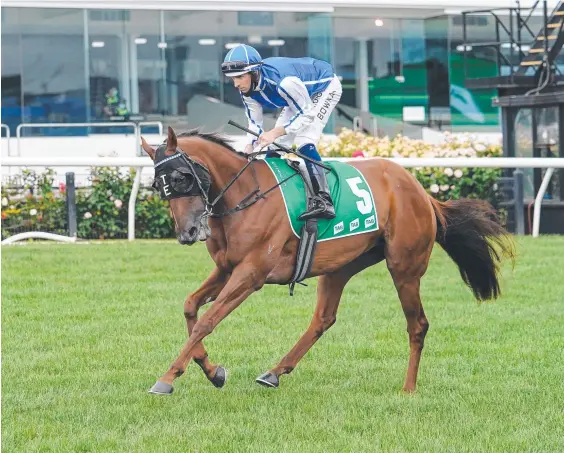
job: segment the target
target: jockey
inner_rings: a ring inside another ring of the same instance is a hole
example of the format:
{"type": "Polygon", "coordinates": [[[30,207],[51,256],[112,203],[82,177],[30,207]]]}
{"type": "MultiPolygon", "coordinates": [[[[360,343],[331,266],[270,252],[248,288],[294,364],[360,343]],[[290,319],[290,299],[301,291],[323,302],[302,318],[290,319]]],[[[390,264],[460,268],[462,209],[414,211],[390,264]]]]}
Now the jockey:
{"type": "MultiPolygon", "coordinates": [[[[287,58],[277,57],[262,59],[257,50],[250,46],[241,44],[228,52],[221,67],[224,74],[232,79],[235,87],[239,90],[249,122],[249,128],[260,135],[258,139],[249,133],[245,152],[250,153],[256,148],[261,149],[272,144],[275,140],[282,145],[291,147],[294,143],[299,149],[300,153],[316,161],[322,161],[316,146],[334,108],[341,98],[342,90],[340,82],[329,63],[311,58],[287,58]],[[283,108],[274,128],[269,131],[263,131],[263,106],[283,108]]],[[[336,217],[325,173],[321,167],[306,161],[307,171],[302,174],[311,180],[314,196],[312,202],[307,211],[300,216],[300,221],[312,218],[330,219],[336,217]]]]}

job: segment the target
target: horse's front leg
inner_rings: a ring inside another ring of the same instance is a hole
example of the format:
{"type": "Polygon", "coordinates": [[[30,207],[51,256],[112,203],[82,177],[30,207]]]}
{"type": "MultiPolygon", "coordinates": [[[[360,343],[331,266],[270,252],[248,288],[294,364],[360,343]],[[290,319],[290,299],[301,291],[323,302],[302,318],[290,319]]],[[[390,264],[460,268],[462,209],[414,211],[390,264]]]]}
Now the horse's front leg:
{"type": "MultiPolygon", "coordinates": [[[[197,321],[197,316],[199,308],[209,302],[215,300],[228,281],[229,275],[216,267],[198,290],[188,296],[184,304],[184,315],[186,320],[189,338],[197,321]]],[[[226,377],[226,372],[224,368],[213,364],[209,361],[208,355],[201,341],[196,347],[193,354],[194,361],[198,364],[212,384],[218,388],[222,387],[225,383],[226,377]]]]}
{"type": "Polygon", "coordinates": [[[195,324],[188,340],[178,356],[169,369],[150,390],[151,393],[164,394],[170,394],[173,390],[172,384],[175,379],[182,375],[202,340],[213,331],[218,324],[222,320],[245,300],[248,296],[262,287],[270,270],[262,269],[258,263],[244,262],[237,266],[221,292],[210,308],[195,324]]]}

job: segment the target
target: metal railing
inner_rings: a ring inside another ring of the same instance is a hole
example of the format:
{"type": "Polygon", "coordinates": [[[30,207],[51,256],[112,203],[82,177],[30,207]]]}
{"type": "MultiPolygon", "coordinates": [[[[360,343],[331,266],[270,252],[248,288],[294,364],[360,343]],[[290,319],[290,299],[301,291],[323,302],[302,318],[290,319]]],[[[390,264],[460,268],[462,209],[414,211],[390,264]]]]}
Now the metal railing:
{"type": "MultiPolygon", "coordinates": [[[[458,168],[548,168],[535,200],[532,237],[538,237],[540,226],[540,217],[543,198],[555,168],[564,169],[564,158],[487,158],[364,158],[368,159],[383,159],[392,161],[406,168],[427,167],[458,168]]],[[[10,167],[26,167],[39,166],[54,167],[58,166],[97,167],[132,167],[137,170],[128,205],[128,240],[132,242],[135,238],[135,204],[140,185],[142,169],[146,167],[153,167],[153,161],[148,157],[118,158],[83,158],[79,157],[63,158],[31,158],[9,157],[3,160],[2,165],[10,167]]],[[[332,160],[343,161],[355,160],[360,158],[343,158],[329,157],[322,160],[332,160]]]]}
{"type": "MultiPolygon", "coordinates": [[[[22,136],[21,131],[25,128],[63,128],[67,127],[94,128],[111,127],[115,128],[120,127],[132,127],[135,138],[135,155],[141,155],[141,131],[143,127],[157,126],[159,135],[163,136],[164,127],[162,121],[144,121],[139,123],[131,122],[122,122],[118,123],[110,122],[80,123],[23,123],[18,125],[16,129],[16,142],[17,157],[21,156],[21,140],[22,136]]],[[[8,138],[10,138],[10,132],[8,126],[2,124],[2,128],[6,128],[8,138]]],[[[8,146],[8,156],[11,156],[10,149],[8,146]]]]}
{"type": "Polygon", "coordinates": [[[11,134],[9,126],[3,123],[0,126],[1,129],[5,129],[6,131],[6,135],[8,151],[8,156],[10,156],[11,155],[10,150],[10,144],[11,134]]]}
{"type": "Polygon", "coordinates": [[[537,0],[529,7],[522,7],[517,0],[517,7],[510,7],[468,11],[462,13],[464,61],[464,80],[473,80],[468,77],[468,52],[475,48],[488,47],[495,49],[498,77],[502,77],[502,66],[506,65],[509,69],[508,77],[514,82],[514,78],[520,75],[524,77],[526,68],[520,65],[529,53],[522,50],[526,46],[533,45],[537,36],[543,36],[544,55],[549,57],[549,65],[556,56],[549,52],[549,21],[556,9],[552,12],[548,10],[547,1],[543,0],[542,9],[539,5],[541,0],[537,0]],[[495,41],[487,42],[474,42],[468,39],[468,17],[478,15],[488,15],[494,18],[495,24],[495,41]],[[531,28],[529,22],[532,16],[538,9],[542,10],[543,26],[536,34],[531,28]],[[501,16],[508,12],[508,26],[504,25],[501,16]],[[509,58],[503,53],[502,48],[509,48],[509,58]]]}
{"type": "Polygon", "coordinates": [[[48,128],[79,127],[83,128],[98,127],[132,127],[136,138],[136,148],[137,150],[140,145],[139,128],[136,123],[130,122],[113,123],[101,122],[95,123],[23,123],[18,125],[16,129],[17,151],[17,155],[21,157],[21,144],[20,142],[22,129],[27,128],[48,128]]]}

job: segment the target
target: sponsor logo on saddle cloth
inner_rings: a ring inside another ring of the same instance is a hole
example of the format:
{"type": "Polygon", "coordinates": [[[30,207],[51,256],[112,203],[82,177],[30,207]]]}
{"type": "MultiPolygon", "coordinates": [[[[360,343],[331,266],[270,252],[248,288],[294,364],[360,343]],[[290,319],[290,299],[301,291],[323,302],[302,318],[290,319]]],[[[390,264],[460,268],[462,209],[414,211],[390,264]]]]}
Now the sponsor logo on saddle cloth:
{"type": "Polygon", "coordinates": [[[365,227],[367,228],[375,224],[376,222],[375,216],[373,215],[365,219],[365,227]]]}
{"type": "MultiPolygon", "coordinates": [[[[349,228],[351,232],[359,228],[360,224],[359,220],[358,218],[350,222],[349,228]]],[[[365,224],[366,226],[366,222],[365,220],[365,224]]]]}
{"type": "Polygon", "coordinates": [[[334,226],[333,230],[335,235],[343,231],[344,231],[344,224],[343,222],[339,222],[338,224],[334,226]]]}
{"type": "MultiPolygon", "coordinates": [[[[318,220],[318,242],[332,240],[353,235],[361,234],[378,230],[378,225],[376,208],[371,190],[362,173],[356,168],[344,162],[330,161],[324,163],[334,170],[327,174],[327,178],[335,208],[336,214],[335,219],[328,219],[318,220]]],[[[292,230],[299,238],[304,222],[297,219],[306,209],[306,192],[303,180],[295,170],[288,165],[286,159],[272,159],[268,158],[264,160],[271,170],[277,181],[280,182],[290,177],[280,188],[292,230]]]]}

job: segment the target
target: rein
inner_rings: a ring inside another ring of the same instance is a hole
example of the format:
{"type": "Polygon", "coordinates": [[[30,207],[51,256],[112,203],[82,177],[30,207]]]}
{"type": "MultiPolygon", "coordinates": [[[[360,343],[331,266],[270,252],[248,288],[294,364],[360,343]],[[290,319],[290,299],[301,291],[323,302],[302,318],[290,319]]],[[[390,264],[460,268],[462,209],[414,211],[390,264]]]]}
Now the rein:
{"type": "Polygon", "coordinates": [[[256,172],[256,170],[253,163],[257,161],[256,157],[271,151],[257,151],[259,152],[249,154],[249,159],[247,163],[220,192],[213,202],[209,203],[206,195],[204,199],[206,203],[206,212],[207,216],[215,218],[222,218],[243,210],[251,206],[260,200],[266,197],[266,195],[290,179],[297,175],[297,173],[295,173],[263,192],[261,191],[256,172]],[[257,188],[243,198],[236,206],[227,210],[222,213],[214,213],[212,210],[216,203],[221,200],[227,191],[239,178],[250,165],[253,175],[253,177],[257,188]]]}

